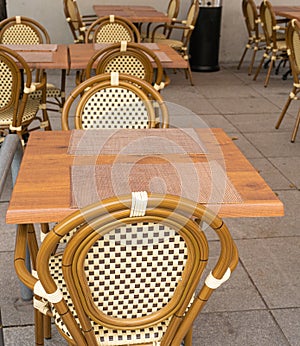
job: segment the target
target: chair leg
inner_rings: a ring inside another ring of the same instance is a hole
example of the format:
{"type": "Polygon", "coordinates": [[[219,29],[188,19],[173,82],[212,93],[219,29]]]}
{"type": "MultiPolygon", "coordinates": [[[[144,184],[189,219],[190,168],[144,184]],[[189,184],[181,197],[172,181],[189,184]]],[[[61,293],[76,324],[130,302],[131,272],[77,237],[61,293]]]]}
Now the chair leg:
{"type": "Polygon", "coordinates": [[[43,322],[44,338],[47,339],[51,339],[51,317],[49,316],[43,315],[43,322]]]}
{"type": "Polygon", "coordinates": [[[192,338],[193,332],[193,328],[191,325],[191,327],[186,335],[184,339],[184,346],[192,346],[192,338]]]}
{"type": "Polygon", "coordinates": [[[292,143],[294,143],[296,137],[300,122],[300,112],[299,110],[295,125],[292,135],[291,140],[292,143]]]}
{"type": "Polygon", "coordinates": [[[252,58],[248,69],[248,74],[249,76],[252,74],[252,70],[254,65],[257,49],[258,50],[257,46],[255,46],[253,50],[252,58]]]}
{"type": "Polygon", "coordinates": [[[272,70],[272,69],[274,65],[274,61],[275,60],[271,59],[269,67],[265,81],[264,86],[265,87],[267,87],[269,82],[270,77],[272,70]]]}
{"type": "Polygon", "coordinates": [[[35,309],[34,308],[35,326],[35,341],[37,346],[41,346],[44,345],[44,337],[43,322],[43,318],[44,316],[39,310],[35,309]]]}
{"type": "MultiPolygon", "coordinates": [[[[275,126],[275,129],[278,129],[287,111],[292,100],[292,99],[289,95],[289,97],[284,106],[281,113],[279,118],[275,126]]],[[[295,91],[295,89],[293,89],[292,93],[296,92],[295,91]]]]}
{"type": "Polygon", "coordinates": [[[243,62],[248,49],[247,44],[246,46],[240,60],[238,65],[237,67],[238,71],[240,69],[243,62]]]}
{"type": "Polygon", "coordinates": [[[265,55],[264,54],[257,69],[255,74],[253,78],[253,80],[256,80],[258,75],[260,72],[260,71],[265,59],[265,55]]]}

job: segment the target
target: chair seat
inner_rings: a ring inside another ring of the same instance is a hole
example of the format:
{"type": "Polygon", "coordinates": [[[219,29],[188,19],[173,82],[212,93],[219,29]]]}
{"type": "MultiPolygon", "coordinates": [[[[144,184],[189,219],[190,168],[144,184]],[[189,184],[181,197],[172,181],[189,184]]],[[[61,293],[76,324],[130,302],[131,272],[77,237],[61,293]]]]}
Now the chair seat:
{"type": "Polygon", "coordinates": [[[161,44],[165,44],[177,50],[180,50],[183,46],[183,42],[178,40],[168,39],[156,40],[155,38],[154,42],[159,42],[161,44]]]}
{"type": "MultiPolygon", "coordinates": [[[[61,97],[61,91],[59,88],[52,84],[47,83],[46,97],[49,98],[57,98],[61,97]]],[[[30,98],[35,99],[40,99],[42,95],[42,91],[40,90],[33,92],[30,94],[30,98]]]]}
{"type": "MultiPolygon", "coordinates": [[[[30,121],[36,117],[36,113],[40,103],[40,99],[37,98],[35,99],[28,98],[26,106],[23,117],[22,123],[30,122],[30,121]]],[[[13,124],[12,123],[12,114],[13,106],[4,110],[0,110],[0,126],[13,124]]]]}

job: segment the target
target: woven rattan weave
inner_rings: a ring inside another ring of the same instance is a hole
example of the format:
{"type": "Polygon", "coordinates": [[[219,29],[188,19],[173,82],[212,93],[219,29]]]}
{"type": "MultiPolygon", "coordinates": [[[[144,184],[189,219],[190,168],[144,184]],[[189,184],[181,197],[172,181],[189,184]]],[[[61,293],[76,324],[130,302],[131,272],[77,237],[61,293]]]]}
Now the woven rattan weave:
{"type": "MultiPolygon", "coordinates": [[[[36,258],[37,279],[25,271],[24,259],[27,229],[21,225],[18,230],[15,257],[15,268],[22,281],[34,290],[36,295],[43,296],[45,301],[43,311],[54,316],[55,323],[62,335],[72,345],[166,345],[179,346],[184,338],[186,346],[192,346],[192,326],[193,322],[215,289],[228,279],[238,262],[238,253],[226,225],[210,211],[201,205],[176,196],[152,194],[148,196],[145,209],[132,213],[134,206],[133,196],[129,195],[114,197],[89,206],[71,215],[56,225],[43,241],[36,258]],[[209,258],[209,248],[205,233],[213,230],[220,239],[220,255],[216,262],[209,258]],[[206,277],[195,297],[195,292],[202,274],[206,277]],[[207,263],[213,269],[209,275],[205,268],[207,263]]],[[[42,339],[41,331],[42,325],[37,324],[37,339],[42,339]]]]}
{"type": "MultiPolygon", "coordinates": [[[[0,24],[0,44],[19,45],[27,45],[50,44],[50,38],[48,32],[41,24],[33,19],[26,17],[17,16],[4,19],[0,24]]],[[[47,84],[47,103],[50,105],[55,106],[55,108],[48,107],[48,110],[55,111],[61,111],[64,101],[64,86],[59,88],[51,84],[47,84]]],[[[35,82],[40,82],[40,77],[44,72],[39,69],[35,71],[35,82]]],[[[40,90],[31,94],[31,98],[41,98],[40,90]]]]}
{"type": "Polygon", "coordinates": [[[168,127],[168,112],[165,104],[159,92],[147,82],[139,78],[125,74],[120,74],[116,73],[118,77],[118,82],[113,86],[112,79],[113,74],[107,73],[92,77],[78,85],[70,94],[64,106],[62,113],[62,127],[65,131],[69,129],[69,115],[72,104],[80,98],[76,107],[75,118],[75,128],[80,129],[87,129],[108,128],[112,129],[125,128],[150,128],[158,126],[164,127],[168,127]]]}

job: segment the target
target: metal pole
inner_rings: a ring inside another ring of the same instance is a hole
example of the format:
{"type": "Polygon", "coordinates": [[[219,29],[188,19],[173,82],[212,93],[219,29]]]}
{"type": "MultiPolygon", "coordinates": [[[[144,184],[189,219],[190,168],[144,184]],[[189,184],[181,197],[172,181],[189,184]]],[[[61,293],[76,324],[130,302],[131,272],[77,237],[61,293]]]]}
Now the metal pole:
{"type": "MultiPolygon", "coordinates": [[[[11,170],[13,186],[14,186],[17,177],[21,162],[23,154],[23,148],[21,144],[19,136],[15,134],[8,134],[5,138],[0,151],[0,196],[3,191],[8,174],[11,170]]],[[[24,300],[32,300],[32,291],[26,286],[22,283],[20,283],[21,298],[24,300]]],[[[29,271],[31,271],[29,251],[27,247],[26,254],[26,265],[29,271]]]]}

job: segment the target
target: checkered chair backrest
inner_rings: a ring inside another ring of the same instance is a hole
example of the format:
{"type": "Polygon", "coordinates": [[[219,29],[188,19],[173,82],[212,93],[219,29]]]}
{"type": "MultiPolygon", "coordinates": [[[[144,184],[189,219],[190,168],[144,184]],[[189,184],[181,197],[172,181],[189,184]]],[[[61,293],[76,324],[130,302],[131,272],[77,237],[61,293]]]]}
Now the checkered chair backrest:
{"type": "Polygon", "coordinates": [[[22,16],[16,16],[3,20],[0,24],[1,29],[0,32],[0,43],[5,44],[32,44],[32,45],[44,43],[50,43],[50,39],[49,35],[46,30],[41,24],[34,20],[30,18],[22,16]]]}
{"type": "Polygon", "coordinates": [[[44,240],[37,256],[37,270],[41,285],[45,288],[51,301],[51,309],[58,327],[66,339],[77,344],[100,345],[160,344],[172,345],[179,344],[191,327],[193,321],[213,290],[225,280],[223,274],[234,269],[237,263],[237,253],[229,232],[221,220],[204,207],[172,195],[148,195],[148,207],[140,214],[132,215],[131,196],[115,197],[84,208],[57,224],[44,240]],[[221,239],[221,254],[214,269],[215,273],[220,279],[214,278],[211,273],[199,293],[198,298],[194,300],[195,291],[208,261],[208,242],[200,226],[202,222],[211,226],[221,239]],[[61,239],[78,226],[62,251],[58,246],[61,239]]]}
{"type": "Polygon", "coordinates": [[[131,129],[142,128],[150,128],[155,127],[159,121],[162,127],[168,127],[168,111],[160,94],[148,83],[139,78],[125,74],[119,74],[119,81],[117,85],[112,85],[110,73],[97,75],[88,79],[76,87],[71,94],[64,105],[62,113],[62,128],[65,130],[69,128],[68,120],[69,112],[74,101],[80,99],[76,107],[75,116],[75,127],[78,129],[90,129],[107,128],[114,129],[127,128],[131,129]],[[156,119],[157,114],[161,115],[161,120],[156,119]]]}
{"type": "Polygon", "coordinates": [[[118,16],[111,15],[100,18],[91,24],[86,34],[86,43],[112,43],[124,41],[131,42],[141,42],[140,34],[138,30],[134,24],[125,18],[118,16]]]}

